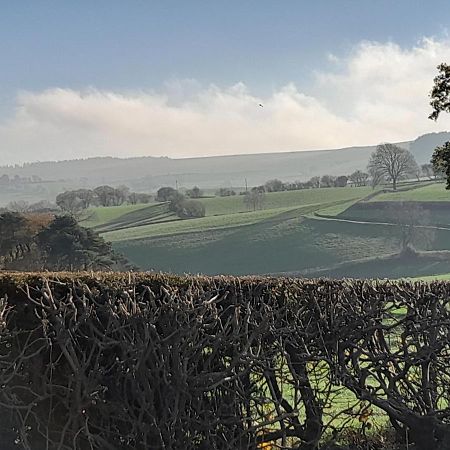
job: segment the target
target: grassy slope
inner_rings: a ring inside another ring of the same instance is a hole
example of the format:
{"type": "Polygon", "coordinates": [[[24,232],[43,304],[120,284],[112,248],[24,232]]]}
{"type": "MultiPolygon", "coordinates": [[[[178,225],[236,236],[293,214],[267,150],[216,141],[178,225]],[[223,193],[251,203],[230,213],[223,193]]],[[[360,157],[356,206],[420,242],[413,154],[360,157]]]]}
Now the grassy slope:
{"type": "Polygon", "coordinates": [[[432,281],[438,280],[449,281],[450,279],[450,273],[446,273],[446,274],[433,275],[429,276],[422,276],[414,277],[413,280],[432,281]]]}
{"type": "Polygon", "coordinates": [[[113,231],[107,231],[103,233],[104,238],[112,242],[126,241],[143,239],[195,232],[203,232],[250,225],[270,220],[274,218],[277,220],[284,220],[310,214],[320,209],[325,206],[334,207],[338,207],[342,200],[329,203],[322,203],[292,207],[285,207],[220,215],[208,216],[203,218],[156,223],[145,225],[134,226],[113,231]]]}
{"type": "MultiPolygon", "coordinates": [[[[121,229],[142,226],[144,221],[155,222],[162,220],[173,220],[177,218],[172,214],[163,214],[166,207],[158,202],[148,205],[125,205],[117,207],[106,207],[92,208],[88,210],[81,222],[84,226],[96,228],[101,232],[121,228],[121,229]]],[[[274,209],[292,209],[307,205],[337,202],[348,200],[355,201],[370,193],[370,188],[363,187],[361,188],[332,188],[272,193],[266,194],[262,207],[264,211],[274,209]]],[[[242,196],[204,198],[200,200],[205,206],[207,217],[222,215],[225,222],[229,222],[229,214],[248,213],[242,196]]],[[[208,228],[205,218],[205,224],[204,228],[208,228]]],[[[184,221],[184,227],[188,221],[184,221]]],[[[152,231],[150,235],[156,235],[152,231]]]]}
{"type": "MultiPolygon", "coordinates": [[[[397,202],[390,201],[376,202],[360,202],[351,206],[335,215],[340,219],[380,222],[393,222],[398,221],[398,216],[404,206],[397,202]]],[[[424,219],[424,224],[433,226],[446,227],[450,227],[450,202],[425,201],[413,202],[421,208],[424,219]]]]}
{"type": "MultiPolygon", "coordinates": [[[[207,217],[198,219],[170,221],[174,218],[161,216],[161,204],[146,205],[116,212],[103,212],[103,222],[94,222],[107,240],[114,241],[114,247],[143,269],[152,269],[165,271],[216,274],[222,273],[237,274],[277,273],[282,272],[311,273],[318,269],[335,268],[326,275],[340,276],[342,273],[355,276],[369,272],[369,276],[385,276],[386,272],[402,276],[450,272],[446,262],[420,261],[421,269],[417,261],[408,263],[385,259],[398,251],[399,247],[395,227],[372,224],[357,224],[320,220],[309,216],[315,211],[339,217],[352,210],[352,205],[372,192],[370,188],[334,188],[266,194],[263,211],[247,212],[241,196],[202,199],[206,207],[207,217]]],[[[450,232],[438,231],[433,249],[450,249],[450,232]]],[[[423,191],[438,192],[442,185],[423,187],[401,194],[417,195],[423,199],[423,191]]],[[[375,204],[369,208],[375,219],[380,220],[380,213],[375,204]]]]}
{"type": "Polygon", "coordinates": [[[450,275],[445,273],[450,271],[450,259],[448,256],[444,257],[440,252],[427,251],[422,253],[417,256],[404,256],[394,255],[377,258],[369,258],[365,260],[346,263],[328,270],[313,272],[313,276],[337,277],[370,278],[387,278],[392,279],[410,277],[423,280],[450,279],[450,275]],[[444,275],[428,275],[432,273],[440,274],[444,273],[444,275]]]}
{"type": "Polygon", "coordinates": [[[372,199],[374,201],[450,201],[450,192],[445,189],[445,183],[434,183],[429,185],[415,189],[398,192],[394,192],[381,194],[372,199]]]}
{"type": "Polygon", "coordinates": [[[371,224],[365,226],[332,222],[298,217],[289,219],[280,215],[248,226],[229,229],[215,230],[142,240],[115,242],[116,249],[123,252],[135,263],[146,269],[153,269],[166,271],[214,274],[222,273],[243,274],[289,272],[293,271],[302,272],[312,268],[327,267],[351,260],[391,254],[398,250],[398,245],[391,231],[384,227],[371,224]]]}
{"type": "MultiPolygon", "coordinates": [[[[288,191],[273,193],[266,193],[262,209],[287,208],[291,208],[311,204],[318,204],[344,200],[359,199],[367,195],[371,192],[371,188],[365,187],[354,188],[350,187],[347,188],[333,188],[313,189],[294,191],[288,191]]],[[[242,196],[233,196],[231,197],[218,197],[202,200],[205,206],[207,215],[234,214],[232,213],[247,212],[242,196]]]]}
{"type": "Polygon", "coordinates": [[[157,236],[168,236],[170,235],[204,231],[234,227],[252,224],[272,217],[285,212],[292,211],[292,208],[279,208],[275,209],[231,214],[226,214],[218,216],[209,216],[202,218],[161,223],[156,223],[147,225],[139,226],[103,233],[105,239],[112,242],[124,241],[149,238],[157,236]]]}
{"type": "Polygon", "coordinates": [[[115,220],[124,215],[130,212],[136,211],[147,207],[149,205],[125,205],[114,207],[100,207],[92,208],[88,209],[81,219],[80,223],[84,226],[90,228],[99,226],[115,220]]]}

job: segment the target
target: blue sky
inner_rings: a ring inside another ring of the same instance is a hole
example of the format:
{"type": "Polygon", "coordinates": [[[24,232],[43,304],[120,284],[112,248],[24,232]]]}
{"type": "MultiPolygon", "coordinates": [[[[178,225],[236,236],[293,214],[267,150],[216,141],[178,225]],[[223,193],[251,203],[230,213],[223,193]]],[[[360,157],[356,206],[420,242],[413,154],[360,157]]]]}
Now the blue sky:
{"type": "Polygon", "coordinates": [[[327,64],[326,53],[343,54],[361,40],[392,41],[402,45],[412,45],[423,36],[443,35],[450,19],[450,1],[383,0],[255,1],[232,0],[216,1],[156,1],[78,0],[13,2],[2,0],[0,18],[0,53],[3,61],[0,73],[0,86],[4,94],[19,89],[35,90],[53,86],[80,88],[89,85],[107,89],[128,88],[145,88],[159,86],[169,78],[193,78],[205,83],[230,84],[241,81],[260,89],[269,90],[289,82],[304,82],[309,80],[311,72],[327,64]]]}
{"type": "MultiPolygon", "coordinates": [[[[137,92],[167,95],[167,87],[179,84],[182,91],[191,90],[194,83],[197,97],[208,94],[211,84],[226,90],[240,82],[256,101],[268,101],[290,85],[295,86],[299,94],[314,97],[323,107],[332,108],[339,100],[332,91],[322,96],[323,87],[317,79],[324,74],[337,76],[348,72],[367,41],[387,50],[389,45],[395,45],[399,54],[423,46],[423,38],[432,38],[441,45],[442,61],[446,58],[447,29],[450,16],[450,1],[383,0],[333,1],[242,1],[114,1],[12,1],[1,0],[0,29],[0,147],[2,126],[18,126],[18,110],[25,104],[27,120],[42,109],[42,96],[59,89],[84,96],[89,89],[101,92],[103,96],[124,96],[136,102],[137,92]],[[29,108],[30,94],[34,102],[29,108]]],[[[334,143],[309,140],[289,143],[286,149],[328,146],[334,143]]],[[[130,153],[157,153],[154,139],[150,138],[148,146],[142,141],[130,153]]],[[[100,136],[96,135],[88,154],[103,154],[108,150],[100,136]]],[[[170,151],[181,144],[175,142],[164,147],[166,153],[186,157],[190,152],[170,151]]],[[[246,142],[247,147],[238,145],[234,151],[257,151],[258,145],[246,142]]],[[[355,110],[337,111],[344,118],[357,114],[355,110]]],[[[9,128],[6,141],[10,147],[16,145],[9,128]]],[[[227,146],[219,145],[223,152],[233,152],[234,141],[227,146]]],[[[42,148],[49,147],[48,138],[43,137],[42,148]]],[[[206,145],[200,154],[210,154],[206,145]]],[[[148,107],[149,98],[140,98],[148,107]]],[[[280,138],[280,147],[288,142],[280,138]]],[[[117,149],[111,148],[111,154],[117,154],[117,149]]],[[[53,157],[50,151],[42,157],[53,157]]],[[[43,103],[48,106],[48,97],[43,103]]]]}

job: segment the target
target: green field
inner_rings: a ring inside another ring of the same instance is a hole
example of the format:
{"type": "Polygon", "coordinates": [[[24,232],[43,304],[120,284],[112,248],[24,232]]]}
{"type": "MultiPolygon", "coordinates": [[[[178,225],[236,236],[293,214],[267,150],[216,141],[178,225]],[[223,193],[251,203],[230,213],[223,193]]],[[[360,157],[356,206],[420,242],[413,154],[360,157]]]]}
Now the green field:
{"type": "MultiPolygon", "coordinates": [[[[262,207],[263,209],[286,208],[291,208],[305,205],[326,203],[347,200],[356,200],[364,197],[370,193],[372,189],[368,187],[349,187],[345,188],[328,188],[278,192],[266,194],[262,207]]],[[[215,215],[239,213],[248,211],[243,201],[243,197],[238,195],[229,197],[218,197],[202,200],[206,209],[207,216],[215,215]]]]}
{"type": "Polygon", "coordinates": [[[352,204],[346,209],[339,212],[336,216],[342,219],[361,221],[384,222],[398,222],[401,218],[402,210],[407,216],[409,207],[417,207],[420,215],[422,216],[422,221],[423,225],[427,225],[441,227],[450,227],[450,202],[436,201],[407,201],[403,202],[385,201],[370,201],[368,202],[360,202],[352,204]]]}
{"type": "Polygon", "coordinates": [[[205,204],[206,217],[201,219],[186,220],[177,225],[173,224],[165,232],[164,225],[157,225],[157,223],[176,220],[177,216],[167,211],[166,205],[159,203],[155,203],[147,205],[125,205],[117,207],[101,207],[88,209],[80,221],[85,226],[95,228],[102,233],[121,229],[124,233],[112,234],[108,238],[119,240],[139,237],[181,232],[192,229],[207,229],[211,226],[218,227],[223,220],[223,226],[245,224],[280,212],[307,206],[338,206],[347,201],[352,203],[364,197],[371,192],[371,188],[363,187],[360,188],[329,188],[267,193],[262,204],[262,210],[253,212],[248,210],[243,200],[243,196],[219,197],[206,198],[198,200],[205,204]],[[134,230],[132,234],[128,234],[131,229],[145,226],[145,230],[134,230]],[[242,217],[231,218],[230,215],[243,214],[242,217]],[[220,216],[223,218],[207,220],[212,216],[220,216]]]}
{"type": "Polygon", "coordinates": [[[412,280],[416,280],[427,281],[431,282],[434,281],[441,281],[439,280],[446,281],[450,281],[450,273],[444,273],[444,274],[425,276],[420,276],[412,278],[412,280]]]}
{"type": "Polygon", "coordinates": [[[102,207],[90,208],[85,212],[81,218],[80,223],[84,226],[91,228],[97,227],[112,222],[116,220],[122,216],[128,213],[145,209],[149,205],[124,205],[112,207],[102,207]]]}
{"type": "Polygon", "coordinates": [[[142,269],[183,273],[228,274],[285,274],[311,276],[398,277],[433,276],[450,272],[450,259],[445,251],[450,250],[450,204],[442,201],[443,184],[426,185],[412,183],[401,187],[406,190],[400,193],[376,193],[370,188],[335,188],[267,193],[261,211],[248,211],[241,196],[205,198],[200,200],[205,204],[206,218],[182,220],[167,211],[167,205],[158,203],[114,208],[97,208],[85,223],[95,228],[135,265],[142,269]],[[418,244],[419,257],[400,259],[400,230],[386,211],[386,204],[395,206],[395,200],[386,197],[400,195],[411,201],[417,201],[423,206],[433,202],[431,214],[436,223],[449,225],[449,229],[433,229],[434,239],[425,249],[418,244]],[[363,200],[370,195],[375,196],[368,201],[363,200]]]}
{"type": "Polygon", "coordinates": [[[419,188],[410,190],[386,193],[381,194],[375,197],[373,201],[437,201],[450,201],[450,192],[445,189],[445,183],[432,183],[419,188]]]}

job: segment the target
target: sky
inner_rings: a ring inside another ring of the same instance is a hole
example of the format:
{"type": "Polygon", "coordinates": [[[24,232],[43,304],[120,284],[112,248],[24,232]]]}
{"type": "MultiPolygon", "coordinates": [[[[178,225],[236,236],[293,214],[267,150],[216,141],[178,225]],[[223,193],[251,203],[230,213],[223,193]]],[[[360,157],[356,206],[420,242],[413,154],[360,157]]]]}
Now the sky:
{"type": "Polygon", "coordinates": [[[429,114],[428,97],[437,64],[450,61],[450,1],[382,0],[276,0],[170,1],[133,0],[21,1],[0,0],[0,164],[6,164],[110,155],[124,157],[141,155],[179,157],[321,149],[409,140],[427,132],[450,130],[450,117],[442,116],[436,124],[426,118],[429,114]]]}

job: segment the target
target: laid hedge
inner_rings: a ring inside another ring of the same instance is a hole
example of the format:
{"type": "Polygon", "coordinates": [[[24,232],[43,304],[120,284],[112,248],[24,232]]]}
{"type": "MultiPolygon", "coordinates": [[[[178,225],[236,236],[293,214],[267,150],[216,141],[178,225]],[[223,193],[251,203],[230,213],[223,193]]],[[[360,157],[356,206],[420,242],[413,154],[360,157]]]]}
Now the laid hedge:
{"type": "Polygon", "coordinates": [[[180,277],[145,274],[4,274],[0,276],[0,405],[3,417],[12,420],[16,449],[254,449],[261,448],[312,449],[345,446],[356,448],[412,448],[429,450],[450,448],[450,283],[425,283],[213,277],[180,277]]]}

